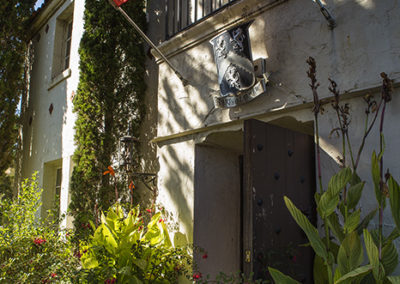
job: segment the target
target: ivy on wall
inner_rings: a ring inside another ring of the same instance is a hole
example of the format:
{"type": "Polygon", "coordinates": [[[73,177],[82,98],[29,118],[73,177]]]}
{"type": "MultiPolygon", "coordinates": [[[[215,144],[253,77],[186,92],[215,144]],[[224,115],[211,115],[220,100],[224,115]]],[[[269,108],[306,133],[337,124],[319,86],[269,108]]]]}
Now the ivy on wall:
{"type": "MultiPolygon", "coordinates": [[[[84,31],[79,50],[80,58],[80,79],[77,92],[74,101],[74,111],[77,115],[75,141],[77,147],[74,156],[74,168],[71,180],[71,200],[69,210],[74,219],[77,239],[84,238],[89,235],[88,223],[95,220],[99,211],[105,210],[115,201],[114,186],[110,181],[111,175],[102,174],[117,156],[118,139],[127,132],[129,122],[131,135],[138,135],[139,127],[144,114],[143,100],[145,89],[144,79],[145,65],[145,58],[142,41],[121,15],[105,0],[86,0],[84,19],[84,31]]],[[[125,4],[123,8],[142,29],[145,25],[144,0],[134,0],[125,4]]]]}

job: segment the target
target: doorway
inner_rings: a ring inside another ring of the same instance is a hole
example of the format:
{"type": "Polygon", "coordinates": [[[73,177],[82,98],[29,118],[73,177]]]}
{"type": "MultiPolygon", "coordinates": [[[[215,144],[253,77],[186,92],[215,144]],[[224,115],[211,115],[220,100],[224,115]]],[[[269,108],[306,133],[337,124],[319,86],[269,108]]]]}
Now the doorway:
{"type": "Polygon", "coordinates": [[[316,224],[316,218],[314,201],[315,182],[314,147],[312,126],[302,124],[291,118],[273,122],[285,126],[285,128],[252,119],[244,122],[243,131],[220,132],[209,135],[205,141],[195,146],[194,217],[195,260],[199,271],[205,276],[209,274],[212,280],[219,273],[232,274],[242,271],[247,275],[253,274],[255,279],[270,279],[267,269],[268,265],[274,267],[304,283],[312,283],[312,271],[313,253],[310,247],[298,247],[308,242],[305,235],[291,217],[283,201],[283,195],[287,196],[316,224]],[[291,130],[287,126],[302,131],[306,130],[312,134],[310,135],[291,130]]]}

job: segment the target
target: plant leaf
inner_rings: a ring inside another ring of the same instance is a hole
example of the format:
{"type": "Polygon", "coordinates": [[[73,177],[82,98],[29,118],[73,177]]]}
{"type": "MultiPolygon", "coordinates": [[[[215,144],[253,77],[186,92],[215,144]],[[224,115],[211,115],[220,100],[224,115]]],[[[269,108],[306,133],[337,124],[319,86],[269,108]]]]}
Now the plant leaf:
{"type": "Polygon", "coordinates": [[[384,268],[386,274],[391,274],[396,268],[398,264],[398,255],[397,250],[393,242],[389,242],[383,247],[382,252],[382,257],[381,261],[384,268]]]}
{"type": "Polygon", "coordinates": [[[284,196],[284,201],[292,216],[296,222],[302,229],[306,234],[315,253],[321,257],[322,257],[326,262],[328,258],[328,254],[326,248],[324,244],[319,236],[317,229],[313,226],[304,214],[294,205],[290,199],[284,196]]]}
{"type": "Polygon", "coordinates": [[[356,210],[358,211],[354,211],[350,216],[349,214],[348,218],[347,218],[343,228],[344,228],[345,232],[350,233],[356,229],[359,224],[360,220],[360,210],[356,210]]]}
{"type": "Polygon", "coordinates": [[[337,260],[339,270],[342,276],[350,272],[356,268],[360,266],[363,260],[363,249],[360,238],[357,232],[353,231],[353,232],[346,236],[346,237],[341,244],[339,250],[337,260]]]}
{"type": "Polygon", "coordinates": [[[388,276],[387,279],[393,284],[400,284],[400,276],[388,276]]]}
{"type": "Polygon", "coordinates": [[[313,271],[314,279],[314,284],[324,284],[329,283],[329,277],[328,279],[327,269],[324,263],[324,261],[320,256],[316,255],[314,259],[313,271]]]}
{"type": "Polygon", "coordinates": [[[369,223],[374,217],[378,210],[379,209],[376,209],[367,214],[358,226],[357,229],[358,234],[361,235],[364,229],[366,229],[368,227],[369,223]]]}
{"type": "Polygon", "coordinates": [[[371,265],[367,265],[358,268],[344,275],[339,279],[336,282],[335,280],[335,284],[337,284],[343,282],[348,279],[355,279],[353,278],[360,279],[362,278],[373,269],[371,265]]]}
{"type": "Polygon", "coordinates": [[[339,242],[342,242],[345,237],[341,226],[339,223],[339,219],[337,214],[335,213],[336,214],[331,214],[326,220],[326,222],[332,231],[333,234],[335,235],[339,242]]]}
{"type": "Polygon", "coordinates": [[[371,235],[368,230],[364,229],[363,232],[364,236],[364,240],[367,253],[371,265],[372,265],[374,277],[377,280],[383,280],[384,274],[383,267],[380,263],[379,260],[379,256],[378,249],[373,240],[371,235]]]}
{"type": "Polygon", "coordinates": [[[269,272],[271,275],[271,276],[275,282],[275,283],[280,284],[299,284],[301,283],[288,276],[282,273],[278,270],[270,267],[268,267],[269,272]]]}
{"type": "Polygon", "coordinates": [[[333,196],[332,195],[329,191],[327,191],[322,194],[318,206],[319,213],[323,219],[324,219],[331,215],[335,210],[339,202],[339,196],[338,194],[333,196]]]}
{"type": "Polygon", "coordinates": [[[348,209],[354,209],[357,205],[361,197],[362,192],[365,182],[361,182],[357,184],[352,186],[348,189],[347,202],[348,209]]]}
{"type": "Polygon", "coordinates": [[[396,227],[395,227],[392,232],[385,240],[385,245],[388,241],[389,242],[393,241],[400,237],[400,230],[396,227]]]}
{"type": "Polygon", "coordinates": [[[394,177],[390,177],[388,183],[390,197],[389,201],[390,201],[391,210],[393,218],[398,229],[400,230],[400,188],[398,184],[393,178],[394,177]]]}
{"type": "Polygon", "coordinates": [[[352,178],[352,172],[350,168],[344,168],[341,170],[330,179],[328,186],[328,191],[330,191],[333,196],[337,195],[346,185],[352,178]]]}

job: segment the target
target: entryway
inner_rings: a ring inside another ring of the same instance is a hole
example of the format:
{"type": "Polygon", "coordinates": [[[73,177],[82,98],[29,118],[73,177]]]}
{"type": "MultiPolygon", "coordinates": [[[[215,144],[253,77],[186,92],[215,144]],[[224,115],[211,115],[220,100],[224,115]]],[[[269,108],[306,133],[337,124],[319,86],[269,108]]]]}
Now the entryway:
{"type": "Polygon", "coordinates": [[[234,273],[242,271],[249,275],[253,273],[255,279],[270,279],[266,268],[271,265],[305,283],[312,283],[312,269],[313,253],[310,247],[300,245],[308,243],[305,235],[291,217],[283,201],[283,195],[288,196],[315,224],[316,218],[314,201],[315,179],[314,146],[312,125],[298,122],[290,117],[272,122],[286,127],[285,128],[253,119],[244,122],[243,131],[220,132],[209,135],[203,143],[196,145],[195,152],[194,243],[200,248],[195,255],[199,271],[205,275],[209,274],[213,279],[219,272],[234,273]],[[202,258],[206,253],[208,258],[202,258]]]}

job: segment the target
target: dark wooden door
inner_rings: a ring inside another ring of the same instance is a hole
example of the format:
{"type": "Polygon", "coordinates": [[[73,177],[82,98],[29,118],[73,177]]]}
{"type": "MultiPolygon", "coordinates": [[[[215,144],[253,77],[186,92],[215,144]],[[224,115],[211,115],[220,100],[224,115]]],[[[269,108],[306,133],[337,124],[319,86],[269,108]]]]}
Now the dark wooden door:
{"type": "Polygon", "coordinates": [[[284,203],[283,196],[288,196],[300,210],[306,214],[312,222],[316,223],[316,218],[314,201],[315,183],[314,143],[312,136],[251,119],[244,122],[244,157],[243,236],[243,271],[248,275],[253,271],[255,279],[270,279],[267,268],[269,266],[276,268],[303,283],[312,283],[312,272],[313,252],[310,247],[298,246],[308,242],[306,236],[292,218],[284,203]]]}

